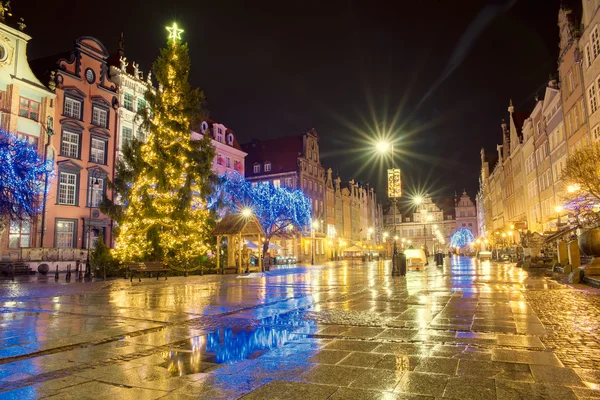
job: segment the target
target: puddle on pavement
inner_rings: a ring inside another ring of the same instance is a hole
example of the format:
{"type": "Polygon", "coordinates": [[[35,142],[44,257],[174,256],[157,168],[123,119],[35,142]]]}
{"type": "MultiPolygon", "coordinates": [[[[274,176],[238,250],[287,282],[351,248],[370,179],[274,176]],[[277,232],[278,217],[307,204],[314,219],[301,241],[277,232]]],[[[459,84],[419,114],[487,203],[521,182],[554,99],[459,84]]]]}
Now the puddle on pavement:
{"type": "Polygon", "coordinates": [[[174,375],[185,375],[203,372],[213,368],[218,364],[229,364],[258,357],[272,349],[280,348],[291,342],[303,338],[316,331],[316,325],[314,321],[300,320],[298,312],[283,315],[267,318],[254,325],[241,328],[221,328],[209,334],[192,338],[185,344],[162,354],[166,362],[160,366],[167,368],[174,375]]]}

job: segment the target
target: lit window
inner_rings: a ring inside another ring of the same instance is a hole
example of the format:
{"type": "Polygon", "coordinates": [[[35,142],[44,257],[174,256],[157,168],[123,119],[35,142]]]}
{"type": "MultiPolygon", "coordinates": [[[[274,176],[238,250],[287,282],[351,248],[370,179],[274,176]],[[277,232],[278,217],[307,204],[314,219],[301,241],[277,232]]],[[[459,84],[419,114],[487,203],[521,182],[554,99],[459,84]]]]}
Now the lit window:
{"type": "Polygon", "coordinates": [[[21,221],[11,221],[9,231],[9,248],[26,248],[31,246],[31,226],[30,221],[26,220],[21,221]]]}
{"type": "Polygon", "coordinates": [[[597,125],[593,128],[592,133],[593,139],[596,141],[600,140],[600,125],[597,125]]]}
{"type": "Polygon", "coordinates": [[[61,155],[66,157],[77,158],[79,157],[79,144],[80,136],[79,134],[67,131],[63,131],[62,135],[61,148],[61,155]]]}
{"type": "Polygon", "coordinates": [[[133,94],[129,93],[125,92],[127,93],[124,93],[124,99],[123,106],[128,110],[133,111],[133,102],[134,98],[133,94]]]}
{"type": "Polygon", "coordinates": [[[598,27],[595,27],[590,36],[591,40],[592,51],[593,59],[594,59],[600,55],[600,36],[598,31],[598,27]]]}
{"type": "Polygon", "coordinates": [[[91,142],[90,161],[100,164],[105,164],[105,148],[106,142],[100,139],[92,138],[91,142]]]}
{"type": "Polygon", "coordinates": [[[280,181],[279,179],[275,179],[274,181],[273,179],[273,184],[275,188],[279,188],[280,186],[280,181]]]}
{"type": "Polygon", "coordinates": [[[37,151],[38,148],[39,138],[32,136],[20,133],[17,133],[17,135],[18,139],[27,141],[29,145],[33,146],[37,151]]]}
{"type": "Polygon", "coordinates": [[[56,230],[55,246],[59,248],[73,248],[75,244],[75,222],[70,220],[56,220],[56,230]]]}
{"type": "Polygon", "coordinates": [[[107,110],[101,108],[96,106],[93,107],[92,123],[97,126],[105,128],[109,127],[108,126],[107,118],[108,114],[107,110]]]}
{"type": "Polygon", "coordinates": [[[271,171],[271,164],[272,163],[269,162],[265,163],[264,167],[264,171],[267,172],[271,171]]]}
{"type": "Polygon", "coordinates": [[[217,165],[223,165],[223,158],[221,154],[217,154],[217,165]]]}
{"type": "Polygon", "coordinates": [[[76,205],[76,189],[77,175],[72,173],[60,172],[59,183],[58,203],[66,205],[76,205]]]}
{"type": "Polygon", "coordinates": [[[589,103],[590,113],[591,114],[595,113],[598,107],[597,105],[596,88],[595,84],[593,84],[589,87],[588,92],[588,99],[589,103]]]}
{"type": "Polygon", "coordinates": [[[80,120],[81,118],[81,110],[82,102],[69,97],[65,97],[64,104],[64,108],[63,113],[65,116],[80,120]]]}
{"type": "Polygon", "coordinates": [[[19,107],[19,116],[23,117],[37,121],[39,120],[40,103],[23,97],[21,97],[19,107]]]}
{"type": "Polygon", "coordinates": [[[260,173],[260,166],[259,164],[255,164],[253,167],[253,172],[256,173],[260,173]]]}

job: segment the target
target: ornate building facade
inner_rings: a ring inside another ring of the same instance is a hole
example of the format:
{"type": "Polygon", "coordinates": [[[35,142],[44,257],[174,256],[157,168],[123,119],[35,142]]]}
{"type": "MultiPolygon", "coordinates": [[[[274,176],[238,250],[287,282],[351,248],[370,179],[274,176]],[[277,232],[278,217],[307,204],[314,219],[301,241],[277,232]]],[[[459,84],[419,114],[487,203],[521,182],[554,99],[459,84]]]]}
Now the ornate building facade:
{"type": "MultiPolygon", "coordinates": [[[[29,65],[26,52],[28,42],[32,38],[23,32],[24,26],[15,23],[15,27],[7,15],[1,15],[0,20],[0,125],[3,130],[13,133],[28,140],[37,150],[42,157],[52,159],[56,153],[56,148],[49,147],[50,139],[55,132],[55,112],[56,96],[34,74],[29,65]]],[[[32,247],[40,245],[45,228],[41,216],[31,221],[10,221],[8,228],[0,233],[1,239],[0,255],[7,252],[18,252],[21,247],[32,247]]]]}

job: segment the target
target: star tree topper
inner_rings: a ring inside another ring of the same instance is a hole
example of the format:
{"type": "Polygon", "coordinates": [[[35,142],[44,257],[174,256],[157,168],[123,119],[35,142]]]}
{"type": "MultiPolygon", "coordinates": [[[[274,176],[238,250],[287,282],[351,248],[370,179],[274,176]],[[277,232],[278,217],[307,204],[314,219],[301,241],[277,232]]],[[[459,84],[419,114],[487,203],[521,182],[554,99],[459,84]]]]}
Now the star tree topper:
{"type": "Polygon", "coordinates": [[[183,31],[182,29],[178,29],[177,25],[175,22],[172,27],[166,27],[166,28],[169,32],[169,39],[171,39],[177,41],[177,40],[181,40],[181,34],[183,31]]]}

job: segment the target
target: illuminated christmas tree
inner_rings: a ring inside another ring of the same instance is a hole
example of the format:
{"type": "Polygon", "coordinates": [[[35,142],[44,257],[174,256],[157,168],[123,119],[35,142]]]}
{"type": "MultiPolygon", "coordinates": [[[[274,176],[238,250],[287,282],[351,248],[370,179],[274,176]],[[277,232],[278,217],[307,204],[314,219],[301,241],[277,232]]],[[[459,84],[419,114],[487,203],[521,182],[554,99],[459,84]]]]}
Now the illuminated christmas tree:
{"type": "Polygon", "coordinates": [[[293,190],[283,187],[275,187],[272,182],[260,183],[254,185],[247,181],[239,173],[230,173],[221,177],[221,181],[213,197],[212,206],[220,209],[222,213],[242,213],[246,210],[250,210],[258,219],[265,233],[265,241],[263,245],[263,252],[267,253],[270,240],[275,237],[286,238],[292,237],[310,228],[311,214],[309,198],[300,190],[293,190]]]}
{"type": "Polygon", "coordinates": [[[128,261],[157,260],[164,261],[176,269],[194,269],[202,256],[206,255],[210,247],[213,218],[205,200],[210,196],[215,178],[211,168],[214,152],[209,135],[198,141],[191,141],[191,125],[197,122],[203,100],[203,94],[198,90],[192,90],[188,82],[190,63],[187,45],[181,43],[180,35],[182,31],[174,24],[171,28],[167,47],[163,49],[152,68],[159,84],[159,91],[146,93],[149,111],[142,112],[143,128],[149,134],[145,143],[135,142],[124,149],[122,161],[118,164],[117,173],[113,186],[120,198],[120,204],[105,203],[103,209],[116,219],[118,224],[115,252],[118,258],[128,261]]]}
{"type": "Polygon", "coordinates": [[[451,236],[450,243],[451,247],[460,248],[464,248],[475,242],[475,238],[471,230],[463,228],[458,230],[451,236]]]}

